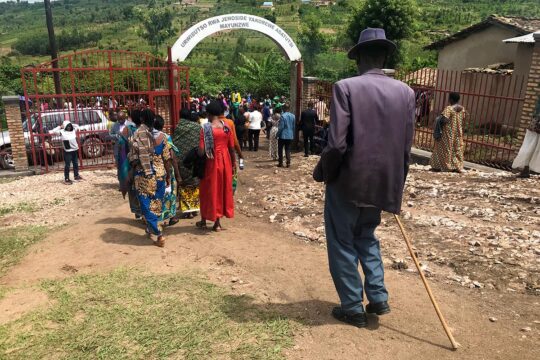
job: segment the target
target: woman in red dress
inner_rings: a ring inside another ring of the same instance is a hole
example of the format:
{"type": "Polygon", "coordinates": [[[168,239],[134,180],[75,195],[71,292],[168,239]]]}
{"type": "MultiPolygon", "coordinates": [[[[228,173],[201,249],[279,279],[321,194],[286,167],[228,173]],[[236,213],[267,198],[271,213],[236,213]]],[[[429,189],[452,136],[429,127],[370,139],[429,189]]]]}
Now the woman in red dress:
{"type": "Polygon", "coordinates": [[[196,226],[203,229],[207,227],[206,222],[208,220],[214,222],[212,230],[217,231],[223,230],[219,219],[224,216],[231,219],[234,215],[233,185],[232,187],[233,175],[233,168],[235,167],[234,138],[232,130],[228,128],[224,122],[219,119],[222,105],[218,101],[213,101],[206,107],[209,117],[209,122],[203,125],[200,136],[199,153],[206,157],[204,178],[200,181],[200,203],[201,221],[197,222],[196,226]]]}

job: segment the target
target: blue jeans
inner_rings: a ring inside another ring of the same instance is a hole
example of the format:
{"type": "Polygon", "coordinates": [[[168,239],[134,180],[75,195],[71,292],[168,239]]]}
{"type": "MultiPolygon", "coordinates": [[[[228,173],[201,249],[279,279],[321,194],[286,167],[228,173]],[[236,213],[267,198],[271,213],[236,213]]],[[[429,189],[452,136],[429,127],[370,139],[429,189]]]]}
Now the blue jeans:
{"type": "Polygon", "coordinates": [[[64,160],[65,164],[64,171],[65,180],[69,180],[70,166],[71,162],[73,165],[74,175],[76,179],[79,175],[78,166],[78,151],[65,151],[64,149],[64,160]]]}
{"type": "Polygon", "coordinates": [[[364,291],[369,302],[376,303],[388,300],[388,294],[384,284],[384,272],[379,243],[374,233],[381,220],[381,209],[369,207],[359,207],[342,196],[331,183],[326,188],[325,211],[325,224],[330,271],[344,311],[351,314],[365,312],[362,304],[364,291]],[[365,277],[364,285],[358,269],[359,261],[365,277]]]}

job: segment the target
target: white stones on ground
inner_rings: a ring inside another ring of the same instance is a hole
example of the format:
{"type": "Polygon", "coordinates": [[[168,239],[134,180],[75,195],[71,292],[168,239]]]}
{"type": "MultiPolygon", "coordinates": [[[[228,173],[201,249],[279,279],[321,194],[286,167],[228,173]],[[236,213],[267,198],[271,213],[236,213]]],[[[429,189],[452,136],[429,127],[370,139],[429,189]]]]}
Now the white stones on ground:
{"type": "Polygon", "coordinates": [[[497,318],[493,317],[489,317],[489,321],[492,322],[496,322],[499,320],[497,318]]]}
{"type": "Polygon", "coordinates": [[[403,219],[406,220],[411,220],[412,218],[412,216],[410,212],[406,211],[404,211],[402,217],[403,215],[403,219]]]}
{"type": "Polygon", "coordinates": [[[482,246],[482,243],[480,241],[476,240],[471,240],[473,241],[469,241],[469,245],[476,247],[478,247],[482,246]]]}
{"type": "Polygon", "coordinates": [[[484,286],[483,284],[477,281],[473,281],[472,284],[475,288],[483,288],[484,286]]]}
{"type": "Polygon", "coordinates": [[[408,269],[408,264],[402,259],[394,259],[392,264],[392,268],[398,270],[404,270],[408,269]]]}
{"type": "Polygon", "coordinates": [[[524,327],[519,330],[523,332],[528,332],[532,331],[531,327],[524,327]]]}

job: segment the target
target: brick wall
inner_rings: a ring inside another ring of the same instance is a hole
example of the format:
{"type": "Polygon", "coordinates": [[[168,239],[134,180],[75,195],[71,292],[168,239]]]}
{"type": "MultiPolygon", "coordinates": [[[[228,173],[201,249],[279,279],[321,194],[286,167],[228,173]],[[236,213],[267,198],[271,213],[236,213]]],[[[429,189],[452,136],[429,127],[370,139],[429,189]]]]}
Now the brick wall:
{"type": "Polygon", "coordinates": [[[7,126],[9,131],[12,153],[16,171],[23,171],[28,170],[28,163],[23,128],[22,130],[21,114],[19,104],[19,96],[3,96],[2,100],[5,106],[6,117],[7,119],[7,126]]]}
{"type": "MultiPolygon", "coordinates": [[[[520,126],[521,129],[517,137],[518,144],[521,144],[525,135],[525,129],[529,127],[538,97],[540,97],[540,33],[534,34],[535,42],[533,52],[531,65],[527,82],[527,86],[525,95],[525,99],[521,115],[520,126]]],[[[519,146],[515,151],[519,151],[519,146]]]]}

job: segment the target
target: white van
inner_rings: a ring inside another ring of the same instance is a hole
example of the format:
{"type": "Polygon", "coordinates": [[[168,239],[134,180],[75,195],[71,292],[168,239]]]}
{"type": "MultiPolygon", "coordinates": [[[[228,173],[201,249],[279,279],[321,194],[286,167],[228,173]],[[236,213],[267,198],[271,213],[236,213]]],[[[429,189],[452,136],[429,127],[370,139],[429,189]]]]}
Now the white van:
{"type": "MultiPolygon", "coordinates": [[[[61,136],[49,134],[49,131],[60,125],[66,120],[79,125],[78,137],[83,155],[87,158],[98,158],[105,154],[105,144],[111,141],[108,130],[108,120],[101,109],[95,108],[81,108],[83,109],[59,110],[49,111],[38,114],[36,113],[31,116],[32,132],[34,135],[34,145],[36,149],[38,159],[43,159],[45,154],[41,154],[43,148],[40,142],[45,141],[47,157],[52,157],[54,149],[62,149],[61,136]]],[[[11,145],[9,131],[4,131],[0,136],[0,167],[7,169],[14,167],[11,151],[11,145]]],[[[25,120],[22,125],[28,156],[31,160],[31,155],[30,137],[28,124],[28,120],[25,120]]]]}

